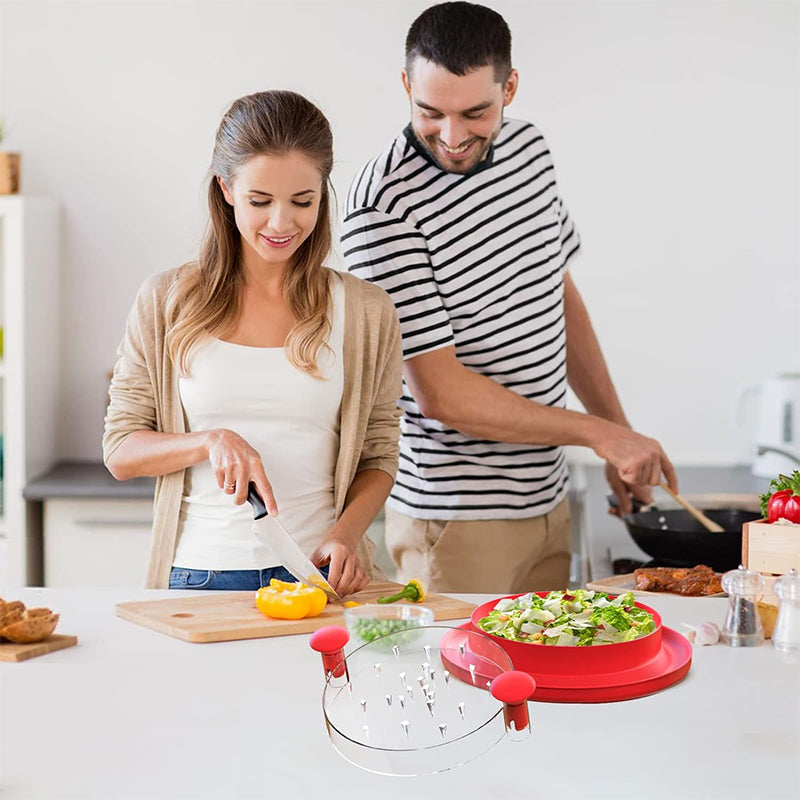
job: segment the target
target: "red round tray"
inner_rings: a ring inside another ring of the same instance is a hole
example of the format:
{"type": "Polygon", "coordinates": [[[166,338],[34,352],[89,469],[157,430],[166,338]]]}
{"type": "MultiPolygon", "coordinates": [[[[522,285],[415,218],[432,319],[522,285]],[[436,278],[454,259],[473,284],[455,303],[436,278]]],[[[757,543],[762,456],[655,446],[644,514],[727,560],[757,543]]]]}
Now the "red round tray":
{"type": "MultiPolygon", "coordinates": [[[[540,673],[520,667],[515,664],[515,668],[529,673],[536,681],[536,689],[530,700],[543,702],[562,702],[589,703],[612,702],[636,698],[657,692],[680,681],[688,672],[691,666],[692,646],[685,637],[670,628],[662,626],[661,649],[651,660],[633,667],[616,671],[577,674],[566,671],[560,674],[540,673]]],[[[469,680],[468,655],[463,658],[449,650],[447,659],[444,654],[447,643],[444,638],[441,645],[443,661],[451,673],[462,680],[469,680]]],[[[471,623],[464,623],[458,628],[475,630],[471,623]]],[[[531,648],[545,647],[538,645],[522,645],[531,648]]],[[[601,645],[597,649],[612,647],[616,645],[601,645]]],[[[478,679],[485,677],[478,673],[478,679]]]]}
{"type": "MultiPolygon", "coordinates": [[[[510,656],[515,669],[529,673],[536,680],[537,688],[531,699],[548,702],[607,702],[635,698],[656,692],[681,680],[691,668],[692,647],[686,638],[675,631],[662,625],[660,615],[652,607],[636,602],[637,606],[652,614],[657,627],[653,633],[630,642],[584,647],[560,647],[513,642],[482,631],[477,622],[489,613],[501,598],[497,598],[481,605],[473,611],[470,622],[461,626],[481,633],[500,645],[510,656]]],[[[454,663],[451,671],[461,678],[463,666],[454,663]]]]}

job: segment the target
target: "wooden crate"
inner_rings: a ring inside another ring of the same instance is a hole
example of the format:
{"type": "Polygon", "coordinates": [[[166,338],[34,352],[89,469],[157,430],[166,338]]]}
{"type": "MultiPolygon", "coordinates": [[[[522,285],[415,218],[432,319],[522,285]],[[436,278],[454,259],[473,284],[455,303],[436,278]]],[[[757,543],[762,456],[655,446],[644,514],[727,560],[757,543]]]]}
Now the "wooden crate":
{"type": "Polygon", "coordinates": [[[774,605],[778,605],[778,599],[771,589],[777,577],[787,573],[793,568],[800,572],[800,527],[796,526],[769,524],[764,520],[744,523],[742,539],[742,564],[748,568],[761,573],[765,583],[763,600],[774,605]]]}

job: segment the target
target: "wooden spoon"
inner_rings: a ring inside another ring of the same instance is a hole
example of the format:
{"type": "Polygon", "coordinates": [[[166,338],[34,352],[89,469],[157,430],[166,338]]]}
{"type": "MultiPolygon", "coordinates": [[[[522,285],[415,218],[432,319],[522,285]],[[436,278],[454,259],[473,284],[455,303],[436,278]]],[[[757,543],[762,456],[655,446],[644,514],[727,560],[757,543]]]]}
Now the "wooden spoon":
{"type": "Polygon", "coordinates": [[[720,525],[709,518],[693,505],[678,493],[672,491],[666,483],[662,482],[658,485],[665,491],[677,502],[702,524],[708,531],[716,533],[722,533],[725,529],[720,525]]]}

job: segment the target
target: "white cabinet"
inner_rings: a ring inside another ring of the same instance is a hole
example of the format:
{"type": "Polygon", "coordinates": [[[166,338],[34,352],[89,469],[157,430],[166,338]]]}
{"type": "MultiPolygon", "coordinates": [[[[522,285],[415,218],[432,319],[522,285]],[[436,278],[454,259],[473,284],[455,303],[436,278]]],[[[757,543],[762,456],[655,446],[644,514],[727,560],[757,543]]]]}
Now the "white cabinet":
{"type": "Polygon", "coordinates": [[[147,561],[149,553],[153,508],[152,499],[123,499],[49,498],[44,501],[44,581],[46,586],[62,588],[111,586],[139,588],[144,586],[147,561]]]}
{"type": "Polygon", "coordinates": [[[41,580],[41,533],[34,507],[23,498],[23,488],[30,478],[48,468],[56,459],[57,419],[60,376],[60,323],[59,216],[57,202],[48,198],[12,195],[0,197],[0,325],[3,329],[3,356],[0,362],[0,428],[3,438],[2,515],[0,519],[0,535],[4,540],[0,553],[0,587],[36,584],[41,580]]]}

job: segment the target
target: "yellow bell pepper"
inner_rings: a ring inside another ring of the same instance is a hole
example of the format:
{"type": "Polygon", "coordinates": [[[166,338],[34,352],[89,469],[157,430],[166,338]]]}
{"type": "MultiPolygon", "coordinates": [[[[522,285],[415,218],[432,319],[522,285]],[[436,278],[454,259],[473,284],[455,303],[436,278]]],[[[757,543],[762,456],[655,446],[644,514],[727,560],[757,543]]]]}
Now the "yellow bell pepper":
{"type": "Polygon", "coordinates": [[[262,587],[255,594],[256,607],[266,616],[278,619],[298,619],[319,615],[327,603],[327,596],[321,589],[301,583],[294,583],[271,579],[269,586],[262,587]]]}

